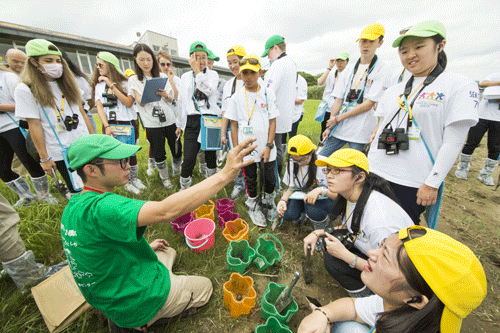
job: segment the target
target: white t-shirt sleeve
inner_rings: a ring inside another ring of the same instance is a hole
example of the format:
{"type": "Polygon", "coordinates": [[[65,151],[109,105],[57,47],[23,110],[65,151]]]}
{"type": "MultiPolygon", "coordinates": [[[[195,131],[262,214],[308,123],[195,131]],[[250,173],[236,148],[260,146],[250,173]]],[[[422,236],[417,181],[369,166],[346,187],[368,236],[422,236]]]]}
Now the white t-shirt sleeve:
{"type": "Polygon", "coordinates": [[[289,160],[286,167],[285,174],[282,181],[285,184],[289,187],[295,187],[295,184],[291,182],[290,177],[290,175],[293,171],[293,162],[290,160],[289,160]]]}
{"type": "Polygon", "coordinates": [[[24,118],[41,119],[40,110],[38,105],[31,91],[28,86],[23,83],[19,83],[16,88],[14,94],[16,103],[15,112],[16,117],[20,118],[24,118]]]}
{"type": "Polygon", "coordinates": [[[471,126],[475,125],[478,120],[479,92],[477,82],[471,81],[453,90],[453,96],[449,99],[450,103],[447,108],[448,112],[444,122],[444,127],[448,126],[454,122],[466,120],[471,126]]]}
{"type": "Polygon", "coordinates": [[[5,80],[7,88],[7,93],[8,95],[13,97],[15,92],[15,89],[18,84],[20,81],[18,76],[7,72],[6,75],[6,80],[5,80]]]}
{"type": "Polygon", "coordinates": [[[269,115],[269,119],[273,119],[276,118],[280,115],[280,111],[278,109],[276,100],[276,96],[273,90],[269,89],[266,89],[267,97],[267,106],[269,115]]]}
{"type": "Polygon", "coordinates": [[[334,89],[332,93],[332,96],[336,98],[343,99],[345,94],[345,92],[351,73],[352,68],[347,68],[351,70],[346,69],[339,74],[337,83],[335,85],[334,89]]]}
{"type": "Polygon", "coordinates": [[[227,104],[227,108],[224,117],[230,120],[234,121],[238,121],[238,114],[236,98],[237,94],[234,94],[233,96],[229,98],[227,104]]]}
{"type": "Polygon", "coordinates": [[[297,83],[298,88],[297,90],[297,94],[296,98],[298,99],[305,100],[303,101],[307,100],[307,95],[308,89],[307,82],[303,77],[299,75],[297,83]]]}
{"type": "Polygon", "coordinates": [[[222,112],[226,112],[228,102],[231,96],[231,93],[232,87],[236,78],[233,78],[226,82],[226,83],[224,86],[222,96],[222,101],[221,110],[222,112]]]}
{"type": "Polygon", "coordinates": [[[383,301],[381,297],[377,295],[361,298],[355,298],[355,309],[358,315],[364,323],[371,327],[375,325],[377,319],[380,313],[384,312],[383,301]]]}
{"type": "Polygon", "coordinates": [[[102,103],[104,103],[104,97],[101,95],[104,93],[105,83],[103,82],[99,82],[95,87],[95,93],[94,100],[96,103],[99,99],[101,102],[102,103]]]}

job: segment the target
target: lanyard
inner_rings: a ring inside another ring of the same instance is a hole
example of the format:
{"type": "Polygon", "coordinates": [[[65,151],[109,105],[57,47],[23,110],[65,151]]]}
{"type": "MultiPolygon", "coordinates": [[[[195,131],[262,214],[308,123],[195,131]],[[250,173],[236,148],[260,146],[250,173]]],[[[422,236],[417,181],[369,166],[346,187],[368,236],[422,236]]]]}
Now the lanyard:
{"type": "Polygon", "coordinates": [[[56,108],[57,111],[55,111],[56,113],[57,118],[58,122],[60,122],[60,118],[64,111],[65,103],[65,99],[63,94],[62,97],[62,102],[61,109],[57,108],[57,105],[56,108]],[[59,110],[59,114],[58,112],[59,110]]]}
{"type": "Polygon", "coordinates": [[[89,191],[95,192],[101,194],[105,193],[104,192],[94,189],[87,187],[84,186],[83,189],[89,191]]]}
{"type": "MultiPolygon", "coordinates": [[[[357,90],[357,88],[360,82],[362,81],[366,74],[369,68],[369,66],[367,66],[367,67],[363,73],[360,79],[355,85],[354,89],[357,90]]],[[[353,81],[355,82],[357,75],[357,69],[356,72],[354,76],[353,81]]]]}
{"type": "Polygon", "coordinates": [[[245,87],[246,108],[247,107],[248,125],[249,127],[251,118],[253,115],[253,113],[256,105],[257,99],[258,90],[256,93],[255,99],[251,112],[249,111],[249,107],[248,102],[247,91],[245,87]]]}
{"type": "MultiPolygon", "coordinates": [[[[377,55],[374,55],[369,65],[365,71],[366,77],[365,76],[365,81],[363,86],[363,90],[365,88],[369,74],[372,72],[378,59],[377,55]]],[[[346,92],[347,94],[350,90],[352,86],[354,79],[354,74],[358,75],[357,74],[358,68],[360,63],[360,59],[359,58],[355,65],[353,72],[351,74],[350,82],[348,87],[346,88],[346,92]]],[[[357,89],[357,87],[363,78],[364,77],[362,77],[356,86],[355,89],[357,89]]]]}

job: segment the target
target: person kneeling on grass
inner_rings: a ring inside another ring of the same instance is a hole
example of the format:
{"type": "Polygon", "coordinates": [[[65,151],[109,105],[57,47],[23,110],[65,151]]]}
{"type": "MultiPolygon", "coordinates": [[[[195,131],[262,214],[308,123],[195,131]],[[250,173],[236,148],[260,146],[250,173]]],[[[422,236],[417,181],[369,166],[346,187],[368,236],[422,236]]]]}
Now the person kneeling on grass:
{"type": "Polygon", "coordinates": [[[441,232],[418,226],[412,226],[401,230],[384,241],[379,248],[368,251],[368,259],[361,276],[362,280],[376,295],[363,298],[342,298],[322,307],[316,307],[311,304],[312,313],[301,321],[298,333],[327,332],[339,333],[351,332],[399,333],[403,332],[454,333],[460,332],[462,321],[471,311],[479,306],[487,294],[487,283],[483,267],[473,252],[466,246],[441,232]]]}
{"type": "Polygon", "coordinates": [[[249,144],[256,139],[247,139],[232,150],[222,171],[185,191],[174,194],[159,202],[130,199],[113,193],[115,186],[121,186],[127,183],[130,172],[129,158],[139,150],[139,146],[123,144],[109,135],[89,135],[74,141],[68,149],[68,158],[71,169],[77,171],[84,183],[84,190],[70,200],[63,213],[61,221],[61,231],[64,249],[71,271],[80,290],[89,304],[98,309],[116,326],[126,328],[138,328],[147,332],[147,327],[161,318],[188,315],[207,303],[212,293],[212,284],[208,278],[195,276],[176,276],[171,271],[177,252],[164,240],[158,239],[148,244],[144,236],[147,225],[170,221],[195,209],[214,195],[237,176],[241,168],[253,162],[253,158],[243,163],[243,157],[251,153],[255,146],[249,144]]]}

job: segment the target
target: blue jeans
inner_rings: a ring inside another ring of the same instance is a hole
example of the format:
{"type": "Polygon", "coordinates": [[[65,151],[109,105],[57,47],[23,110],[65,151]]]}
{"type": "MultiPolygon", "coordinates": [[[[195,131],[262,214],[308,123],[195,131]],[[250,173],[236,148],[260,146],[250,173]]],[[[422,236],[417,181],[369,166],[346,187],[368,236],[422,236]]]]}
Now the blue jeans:
{"type": "Polygon", "coordinates": [[[95,133],[97,133],[97,130],[95,120],[93,116],[90,111],[85,110],[87,111],[86,112],[94,129],[95,133]]]}
{"type": "Polygon", "coordinates": [[[284,220],[289,221],[297,221],[304,210],[308,218],[314,221],[323,221],[327,217],[328,213],[333,210],[333,200],[329,198],[324,199],[318,199],[314,205],[307,204],[302,200],[294,199],[290,199],[287,205],[287,209],[283,217],[284,220]]]}
{"type": "Polygon", "coordinates": [[[362,151],[362,150],[366,144],[360,143],[349,142],[347,141],[341,140],[331,135],[325,143],[324,146],[318,154],[323,156],[328,157],[336,151],[340,149],[346,144],[348,143],[350,148],[362,151]]]}
{"type": "Polygon", "coordinates": [[[366,325],[353,321],[347,321],[343,322],[336,322],[332,325],[331,332],[332,333],[366,333],[370,332],[370,330],[366,325]]]}

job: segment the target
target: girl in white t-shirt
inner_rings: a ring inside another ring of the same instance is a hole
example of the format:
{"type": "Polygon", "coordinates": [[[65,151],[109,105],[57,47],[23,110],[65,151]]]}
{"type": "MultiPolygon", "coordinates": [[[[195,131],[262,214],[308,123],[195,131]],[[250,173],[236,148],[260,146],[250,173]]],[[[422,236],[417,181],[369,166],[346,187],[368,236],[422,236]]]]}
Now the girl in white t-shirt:
{"type": "Polygon", "coordinates": [[[336,333],[353,332],[398,333],[403,332],[456,333],[460,332],[462,321],[472,310],[478,307],[486,296],[487,284],[485,273],[481,263],[469,248],[452,238],[438,231],[417,226],[413,226],[400,230],[383,241],[379,248],[368,251],[369,257],[361,275],[362,280],[376,295],[363,298],[342,298],[334,301],[325,306],[317,307],[311,304],[312,313],[303,319],[297,333],[328,332],[336,333]]]}
{"type": "Polygon", "coordinates": [[[374,174],[369,168],[366,156],[358,150],[348,148],[337,151],[327,158],[315,161],[317,166],[327,167],[323,170],[326,174],[329,191],[337,196],[332,213],[335,217],[340,215],[342,225],[332,230],[324,229],[314,231],[304,239],[305,250],[309,245],[313,248],[321,237],[325,245],[324,258],[325,268],[334,279],[341,284],[351,297],[363,297],[372,294],[360,278],[361,272],[366,264],[367,255],[368,251],[378,248],[383,240],[402,228],[413,225],[412,220],[398,204],[387,181],[374,174]]]}
{"type": "Polygon", "coordinates": [[[382,177],[389,181],[399,202],[415,223],[420,224],[420,215],[427,207],[436,203],[439,189],[457,157],[467,136],[468,129],[478,122],[479,93],[477,83],[464,76],[444,71],[446,66],[446,56],[443,50],[446,44],[446,28],[438,21],[425,21],[415,25],[394,41],[393,46],[398,48],[402,65],[412,74],[406,82],[402,82],[388,89],[380,100],[375,115],[380,118],[379,126],[372,132],[373,143],[368,155],[371,169],[382,177]],[[396,132],[401,133],[395,137],[396,132]]]}
{"type": "Polygon", "coordinates": [[[176,133],[176,116],[173,104],[175,100],[172,89],[168,81],[163,89],[158,89],[157,94],[163,97],[157,102],[153,102],[145,104],[140,104],[147,79],[162,77],[168,78],[166,74],[161,73],[158,62],[152,50],[145,44],[137,44],[133,51],[136,75],[129,78],[128,85],[128,95],[133,97],[137,103],[137,107],[151,148],[151,153],[155,160],[156,166],[163,184],[168,189],[174,187],[168,175],[168,167],[166,162],[165,139],[167,139],[174,163],[179,163],[182,155],[182,150],[175,147],[177,138],[176,133]]]}
{"type": "MultiPolygon", "coordinates": [[[[98,115],[102,123],[102,133],[114,137],[115,134],[111,125],[132,125],[136,142],[139,135],[139,127],[136,121],[137,117],[136,113],[132,108],[134,101],[132,97],[127,95],[128,83],[128,79],[123,73],[119,65],[119,60],[112,53],[106,52],[98,52],[96,59],[96,64],[92,78],[91,85],[91,94],[96,106],[98,115]]],[[[130,173],[129,182],[123,187],[128,191],[137,194],[146,187],[138,177],[139,168],[136,155],[130,156],[130,173]]]]}
{"type": "MultiPolygon", "coordinates": [[[[52,43],[43,39],[33,39],[26,44],[26,50],[28,58],[21,76],[21,82],[17,86],[15,91],[16,111],[16,117],[26,118],[32,139],[40,158],[41,166],[48,175],[55,176],[53,170],[58,170],[66,183],[70,193],[76,193],[64,159],[64,152],[74,140],[89,133],[94,134],[94,130],[88,117],[83,108],[81,97],[81,93],[69,68],[62,56],[60,50],[52,43]]],[[[33,183],[34,187],[44,191],[48,194],[48,179],[44,177],[33,183]]]]}
{"type": "Polygon", "coordinates": [[[333,200],[327,197],[328,187],[326,176],[322,171],[315,163],[318,157],[315,150],[317,148],[310,139],[303,135],[297,135],[288,140],[288,152],[290,157],[284,177],[282,182],[288,186],[279,201],[277,206],[277,210],[280,217],[287,221],[293,221],[304,222],[302,217],[306,217],[310,219],[313,225],[314,229],[325,229],[329,223],[328,214],[333,210],[333,200]]]}

